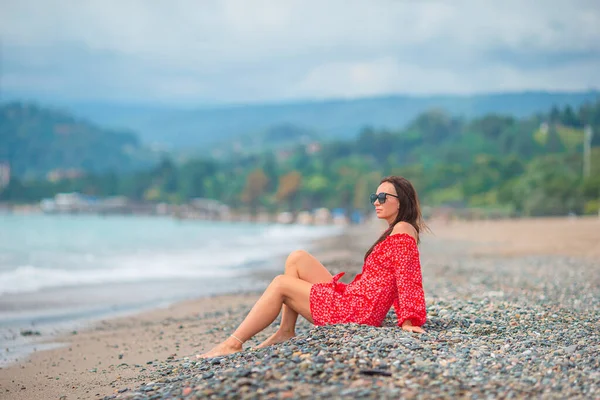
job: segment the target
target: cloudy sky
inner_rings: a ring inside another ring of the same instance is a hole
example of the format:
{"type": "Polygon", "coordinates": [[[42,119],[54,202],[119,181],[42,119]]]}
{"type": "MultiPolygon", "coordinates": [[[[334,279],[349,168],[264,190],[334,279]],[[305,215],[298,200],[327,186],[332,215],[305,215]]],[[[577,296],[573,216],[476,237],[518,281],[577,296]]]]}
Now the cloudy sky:
{"type": "Polygon", "coordinates": [[[168,104],[197,104],[288,101],[299,99],[346,98],[386,94],[461,94],[532,89],[561,90],[600,89],[600,2],[596,0],[506,0],[501,1],[421,0],[148,0],[0,0],[1,97],[26,97],[73,101],[156,102],[168,104]]]}

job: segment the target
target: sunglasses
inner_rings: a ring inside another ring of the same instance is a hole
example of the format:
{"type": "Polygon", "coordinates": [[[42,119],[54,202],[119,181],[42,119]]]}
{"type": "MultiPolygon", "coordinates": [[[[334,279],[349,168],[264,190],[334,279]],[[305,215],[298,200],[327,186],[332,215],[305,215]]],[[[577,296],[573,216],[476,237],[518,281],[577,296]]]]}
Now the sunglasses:
{"type": "Polygon", "coordinates": [[[388,193],[382,192],[378,194],[374,194],[374,193],[370,195],[370,200],[371,204],[374,204],[375,201],[378,200],[380,204],[384,204],[386,202],[386,198],[387,196],[391,196],[399,199],[400,198],[396,195],[395,195],[388,193]]]}

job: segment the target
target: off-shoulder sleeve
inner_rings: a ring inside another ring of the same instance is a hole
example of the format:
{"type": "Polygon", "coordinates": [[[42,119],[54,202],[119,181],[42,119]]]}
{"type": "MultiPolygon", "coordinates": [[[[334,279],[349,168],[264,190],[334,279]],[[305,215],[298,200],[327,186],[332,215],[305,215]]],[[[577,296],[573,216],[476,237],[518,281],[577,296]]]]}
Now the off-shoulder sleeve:
{"type": "Polygon", "coordinates": [[[422,276],[420,264],[418,248],[415,240],[410,235],[404,234],[399,234],[390,244],[390,259],[393,260],[393,268],[397,291],[397,298],[394,305],[399,327],[408,319],[415,326],[422,326],[426,320],[426,310],[424,293],[422,285],[422,276]]]}

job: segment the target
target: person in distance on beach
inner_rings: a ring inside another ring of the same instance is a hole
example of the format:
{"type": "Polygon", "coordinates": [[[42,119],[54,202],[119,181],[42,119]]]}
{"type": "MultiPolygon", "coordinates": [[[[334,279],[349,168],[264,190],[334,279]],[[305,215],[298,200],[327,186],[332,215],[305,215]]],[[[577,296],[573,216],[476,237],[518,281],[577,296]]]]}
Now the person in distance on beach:
{"type": "Polygon", "coordinates": [[[283,342],[295,336],[295,326],[299,314],[315,325],[354,323],[381,326],[390,307],[394,306],[399,328],[410,332],[425,333],[421,327],[426,322],[426,311],[418,247],[420,232],[425,228],[416,191],[408,180],[397,175],[383,178],[376,193],[371,195],[371,202],[374,206],[378,218],[386,220],[390,225],[366,253],[362,270],[349,285],[338,281],[344,272],[333,276],[316,258],[304,251],[293,251],[287,259],[284,274],[275,277],[243,321],[231,336],[208,352],[196,357],[208,358],[240,352],[245,342],[267,327],[282,313],[281,323],[276,333],[260,344],[260,348],[283,342]]]}

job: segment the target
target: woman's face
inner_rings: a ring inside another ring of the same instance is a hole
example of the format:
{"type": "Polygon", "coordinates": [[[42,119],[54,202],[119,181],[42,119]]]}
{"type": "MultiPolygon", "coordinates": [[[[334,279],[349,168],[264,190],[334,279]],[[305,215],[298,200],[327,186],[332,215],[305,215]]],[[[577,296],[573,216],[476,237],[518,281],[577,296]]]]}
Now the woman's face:
{"type": "Polygon", "coordinates": [[[375,208],[377,217],[381,219],[385,219],[390,225],[394,221],[399,211],[400,204],[398,198],[393,196],[397,196],[396,190],[393,184],[389,182],[382,182],[377,189],[376,194],[383,193],[390,194],[385,196],[386,200],[382,205],[377,198],[373,204],[375,208]]]}

